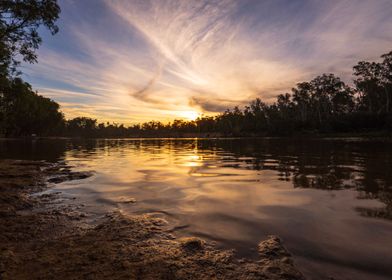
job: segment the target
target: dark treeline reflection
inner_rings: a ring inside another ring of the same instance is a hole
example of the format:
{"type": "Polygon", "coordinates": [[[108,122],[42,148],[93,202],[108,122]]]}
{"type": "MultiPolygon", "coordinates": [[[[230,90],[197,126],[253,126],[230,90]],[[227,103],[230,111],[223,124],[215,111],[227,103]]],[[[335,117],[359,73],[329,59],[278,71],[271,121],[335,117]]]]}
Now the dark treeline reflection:
{"type": "Polygon", "coordinates": [[[382,208],[358,208],[357,211],[364,216],[392,219],[392,146],[389,141],[345,140],[311,140],[301,139],[291,140],[282,138],[260,139],[249,139],[158,139],[126,140],[50,140],[30,142],[20,141],[0,141],[0,158],[19,158],[53,160],[63,160],[66,153],[74,157],[95,160],[97,155],[118,152],[124,155],[130,150],[153,156],[169,156],[175,159],[185,153],[197,156],[201,160],[202,167],[193,167],[192,172],[198,172],[198,169],[218,165],[223,168],[234,168],[260,171],[267,170],[274,171],[278,180],[291,181],[294,188],[318,189],[323,190],[335,190],[352,189],[357,190],[357,199],[376,199],[386,206],[382,208]]]}
{"type": "Polygon", "coordinates": [[[66,140],[55,140],[57,141],[40,139],[39,141],[22,139],[0,139],[0,159],[31,160],[39,160],[52,162],[56,162],[64,159],[68,144],[66,140]]]}

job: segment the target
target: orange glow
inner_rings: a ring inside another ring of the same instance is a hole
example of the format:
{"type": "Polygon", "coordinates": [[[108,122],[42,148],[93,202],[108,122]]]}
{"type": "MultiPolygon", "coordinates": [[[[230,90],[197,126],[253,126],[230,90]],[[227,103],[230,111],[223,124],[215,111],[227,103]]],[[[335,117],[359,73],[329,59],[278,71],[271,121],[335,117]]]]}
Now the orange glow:
{"type": "Polygon", "coordinates": [[[195,111],[183,111],[179,113],[179,116],[184,119],[193,121],[197,119],[201,114],[195,111]]]}

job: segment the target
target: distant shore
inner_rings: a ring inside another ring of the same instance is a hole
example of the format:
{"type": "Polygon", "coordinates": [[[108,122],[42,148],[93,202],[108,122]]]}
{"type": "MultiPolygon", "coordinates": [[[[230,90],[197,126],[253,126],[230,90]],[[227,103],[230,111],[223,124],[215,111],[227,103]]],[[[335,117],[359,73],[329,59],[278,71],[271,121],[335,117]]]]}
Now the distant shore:
{"type": "Polygon", "coordinates": [[[0,140],[27,140],[50,139],[56,140],[79,139],[177,139],[191,139],[195,138],[202,139],[213,139],[254,138],[288,138],[299,139],[303,138],[310,139],[348,139],[353,138],[386,139],[392,139],[392,132],[388,131],[364,131],[366,132],[346,133],[321,133],[315,132],[301,133],[289,135],[225,135],[217,133],[213,134],[198,133],[188,133],[171,135],[167,134],[153,135],[138,135],[123,137],[103,137],[98,136],[92,137],[82,136],[78,137],[72,136],[38,136],[30,137],[32,136],[18,137],[0,137],[0,140]]]}
{"type": "Polygon", "coordinates": [[[92,223],[89,219],[90,214],[83,210],[83,205],[71,203],[59,193],[45,192],[51,184],[69,180],[86,178],[91,174],[74,172],[71,168],[63,163],[49,163],[42,161],[0,160],[0,220],[0,279],[68,279],[72,278],[95,279],[99,278],[122,279],[238,279],[305,279],[293,263],[290,253],[284,248],[279,238],[272,236],[259,244],[259,260],[237,259],[232,251],[224,251],[216,249],[213,244],[194,237],[179,238],[164,230],[165,220],[151,217],[147,215],[139,216],[126,216],[118,212],[110,213],[92,223]]]}

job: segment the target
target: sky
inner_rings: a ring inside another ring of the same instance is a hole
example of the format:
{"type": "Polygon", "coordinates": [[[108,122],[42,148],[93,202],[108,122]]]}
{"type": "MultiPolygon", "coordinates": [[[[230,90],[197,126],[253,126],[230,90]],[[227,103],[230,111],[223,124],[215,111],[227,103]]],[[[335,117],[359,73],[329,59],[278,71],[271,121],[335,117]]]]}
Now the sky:
{"type": "Polygon", "coordinates": [[[95,118],[99,121],[132,124],[152,120],[167,122],[180,118],[191,120],[202,115],[213,115],[238,105],[243,106],[258,97],[267,102],[272,102],[277,94],[288,92],[298,82],[309,80],[323,73],[335,73],[348,83],[352,82],[352,67],[360,60],[377,60],[379,56],[392,50],[392,0],[181,0],[58,0],[62,10],[58,24],[60,31],[53,37],[45,30],[40,30],[44,41],[38,52],[38,63],[31,65],[23,65],[24,78],[41,94],[51,98],[60,104],[66,118],[82,116],[95,118]]]}

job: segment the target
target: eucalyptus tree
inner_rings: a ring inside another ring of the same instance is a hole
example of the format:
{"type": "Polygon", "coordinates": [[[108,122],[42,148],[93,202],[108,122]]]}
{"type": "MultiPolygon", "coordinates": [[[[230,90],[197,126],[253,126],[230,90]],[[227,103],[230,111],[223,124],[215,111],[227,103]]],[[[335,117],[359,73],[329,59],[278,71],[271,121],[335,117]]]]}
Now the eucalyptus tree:
{"type": "Polygon", "coordinates": [[[392,112],[392,51],[388,53],[381,56],[383,60],[380,66],[380,82],[385,94],[386,103],[385,104],[385,109],[386,113],[388,113],[392,112]]]}
{"type": "Polygon", "coordinates": [[[324,120],[328,120],[331,116],[336,116],[348,113],[352,111],[354,107],[353,90],[349,87],[338,77],[333,74],[324,74],[315,78],[310,82],[311,86],[311,97],[312,103],[319,119],[320,124],[324,120]]]}
{"type": "Polygon", "coordinates": [[[46,27],[53,34],[58,33],[58,28],[55,23],[59,16],[60,9],[55,0],[0,0],[0,134],[11,135],[18,135],[32,133],[45,133],[55,125],[62,119],[58,104],[38,95],[32,91],[31,86],[21,80],[18,76],[17,66],[20,64],[20,60],[30,63],[37,62],[37,57],[36,52],[42,40],[38,33],[38,29],[42,26],[46,27]],[[53,116],[54,125],[48,115],[53,116]]]}
{"type": "Polygon", "coordinates": [[[296,87],[292,88],[292,98],[295,108],[295,109],[298,113],[299,119],[302,123],[308,122],[311,118],[311,84],[308,82],[300,82],[302,83],[298,83],[296,87]]]}
{"type": "Polygon", "coordinates": [[[37,50],[42,41],[38,31],[39,27],[44,26],[53,34],[58,33],[58,28],[55,22],[59,18],[60,8],[55,0],[0,0],[0,75],[16,74],[16,66],[20,63],[18,57],[27,62],[32,63],[37,61],[36,48],[37,50]]]}
{"type": "Polygon", "coordinates": [[[243,127],[243,121],[244,117],[243,113],[239,108],[238,106],[235,106],[232,110],[228,109],[217,117],[216,120],[218,129],[222,132],[226,134],[236,134],[240,133],[243,127]]]}
{"type": "Polygon", "coordinates": [[[359,103],[360,109],[364,109],[370,113],[380,113],[385,103],[384,97],[381,93],[383,92],[382,88],[381,79],[382,68],[380,63],[372,62],[360,61],[354,68],[354,77],[355,75],[354,83],[356,87],[359,94],[359,103]]]}
{"type": "Polygon", "coordinates": [[[267,130],[270,122],[268,114],[268,105],[259,98],[257,98],[251,102],[249,106],[251,114],[253,115],[255,127],[255,132],[263,132],[267,130]]]}
{"type": "Polygon", "coordinates": [[[281,94],[277,96],[277,98],[276,105],[279,112],[281,118],[285,120],[289,120],[292,116],[293,110],[294,105],[292,101],[292,96],[288,93],[284,93],[286,94],[281,94]]]}
{"type": "Polygon", "coordinates": [[[79,137],[80,136],[91,137],[95,136],[95,133],[98,127],[97,124],[97,120],[95,119],[90,118],[86,117],[76,117],[66,122],[66,127],[67,131],[71,136],[75,136],[79,137]]]}
{"type": "Polygon", "coordinates": [[[209,116],[204,116],[197,118],[195,122],[196,122],[197,132],[212,132],[216,131],[216,122],[215,117],[209,116]]]}
{"type": "Polygon", "coordinates": [[[7,85],[3,85],[2,100],[1,133],[7,136],[27,136],[33,134],[48,135],[61,133],[61,129],[64,122],[64,118],[61,112],[59,112],[59,105],[48,98],[43,97],[34,92],[29,84],[24,82],[21,78],[16,78],[9,81],[7,85]]]}

